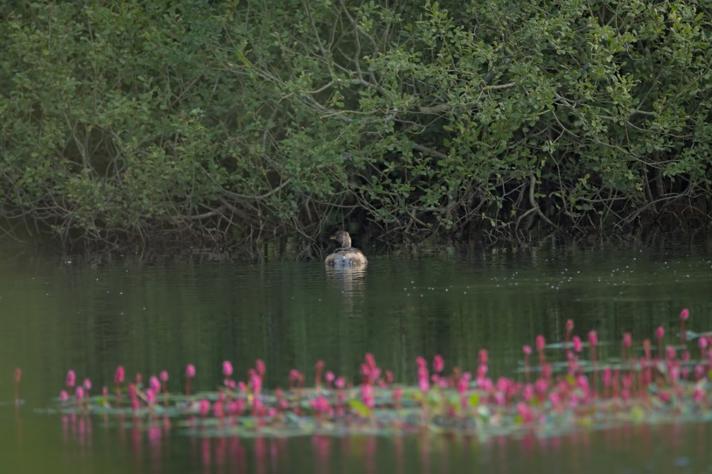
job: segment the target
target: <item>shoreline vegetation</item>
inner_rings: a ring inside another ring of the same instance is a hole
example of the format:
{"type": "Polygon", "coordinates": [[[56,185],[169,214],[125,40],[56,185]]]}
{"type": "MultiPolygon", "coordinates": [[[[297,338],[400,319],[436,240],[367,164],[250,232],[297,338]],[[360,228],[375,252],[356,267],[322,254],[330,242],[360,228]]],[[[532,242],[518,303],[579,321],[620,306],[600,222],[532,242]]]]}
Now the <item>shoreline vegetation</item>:
{"type": "Polygon", "coordinates": [[[345,227],[362,248],[387,248],[431,245],[530,243],[547,239],[647,241],[671,233],[704,235],[712,221],[712,9],[702,3],[682,1],[514,1],[395,3],[391,6],[349,1],[313,2],[151,2],[27,4],[1,7],[0,86],[0,233],[56,241],[64,248],[124,252],[155,248],[196,248],[250,259],[283,254],[305,259],[321,257],[331,231],[345,227]]]}

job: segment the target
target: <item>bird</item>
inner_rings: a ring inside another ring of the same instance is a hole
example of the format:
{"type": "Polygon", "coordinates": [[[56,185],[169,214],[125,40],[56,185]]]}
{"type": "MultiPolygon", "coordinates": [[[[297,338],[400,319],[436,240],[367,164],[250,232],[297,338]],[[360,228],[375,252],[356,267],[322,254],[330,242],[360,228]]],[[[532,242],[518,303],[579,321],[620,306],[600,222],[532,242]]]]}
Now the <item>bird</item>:
{"type": "Polygon", "coordinates": [[[328,267],[343,268],[362,268],[366,266],[368,262],[366,256],[358,249],[351,246],[351,238],[348,232],[340,230],[329,238],[336,241],[341,246],[325,258],[325,264],[328,267]]]}

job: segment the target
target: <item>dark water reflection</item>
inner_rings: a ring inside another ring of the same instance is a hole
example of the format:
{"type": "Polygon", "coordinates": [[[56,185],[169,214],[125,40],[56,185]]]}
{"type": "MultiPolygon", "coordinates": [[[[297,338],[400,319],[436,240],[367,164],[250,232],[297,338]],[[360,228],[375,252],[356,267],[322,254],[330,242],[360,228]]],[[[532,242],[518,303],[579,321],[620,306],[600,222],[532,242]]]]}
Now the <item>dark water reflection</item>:
{"type": "MultiPolygon", "coordinates": [[[[168,384],[178,389],[182,365],[192,361],[198,368],[197,386],[210,389],[218,383],[221,360],[232,359],[240,375],[260,356],[268,363],[267,383],[285,386],[288,370],[294,367],[310,373],[316,358],[324,359],[331,370],[351,376],[365,351],[373,352],[383,367],[394,370],[401,382],[415,380],[415,356],[442,353],[449,365],[474,367],[479,348],[489,347],[492,374],[511,373],[519,362],[522,345],[541,332],[550,340],[559,339],[566,318],[574,319],[578,333],[597,328],[602,341],[616,341],[625,330],[648,338],[659,323],[674,329],[680,307],[691,308],[691,330],[712,329],[712,254],[704,246],[652,251],[562,249],[521,254],[494,253],[467,259],[443,258],[401,259],[372,257],[366,274],[327,273],[320,263],[245,265],[197,263],[149,264],[128,261],[103,265],[55,260],[6,251],[0,263],[0,375],[0,421],[0,457],[11,472],[125,472],[128,465],[136,472],[470,472],[481,469],[490,472],[650,472],[712,472],[706,447],[712,445],[710,425],[637,427],[592,433],[575,433],[562,438],[501,440],[452,439],[432,434],[392,438],[188,439],[161,419],[152,423],[38,415],[33,410],[46,407],[61,387],[67,367],[93,379],[96,387],[110,381],[116,364],[123,363],[130,375],[139,370],[147,374],[166,369],[174,376],[168,384]],[[22,397],[27,401],[18,411],[12,407],[12,369],[23,367],[22,397]]],[[[617,343],[600,346],[603,353],[617,350],[617,343]]]]}
{"type": "Polygon", "coordinates": [[[532,434],[514,439],[502,438],[485,441],[463,436],[444,436],[426,432],[419,435],[390,437],[362,436],[337,438],[321,436],[289,438],[186,438],[175,434],[167,420],[142,421],[122,420],[114,424],[96,418],[67,416],[61,418],[61,432],[40,433],[46,423],[31,428],[33,434],[3,456],[4,472],[68,472],[77,473],[106,472],[162,473],[167,472],[214,473],[286,473],[290,472],[321,473],[465,473],[482,471],[494,473],[542,472],[583,473],[712,472],[712,454],[709,449],[712,432],[709,424],[634,426],[594,432],[582,431],[560,437],[542,438],[532,434]]]}

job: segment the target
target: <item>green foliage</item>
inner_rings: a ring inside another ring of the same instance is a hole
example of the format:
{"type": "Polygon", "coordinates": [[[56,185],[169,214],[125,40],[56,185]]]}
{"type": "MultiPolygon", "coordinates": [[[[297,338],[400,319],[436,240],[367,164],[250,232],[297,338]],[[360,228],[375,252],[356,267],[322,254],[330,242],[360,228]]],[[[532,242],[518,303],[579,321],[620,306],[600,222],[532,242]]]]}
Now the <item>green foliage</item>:
{"type": "Polygon", "coordinates": [[[132,2],[30,3],[17,8],[2,6],[0,65],[0,216],[30,220],[53,230],[67,242],[123,244],[169,241],[240,245],[252,249],[275,236],[298,235],[307,252],[327,230],[348,221],[361,226],[364,233],[397,240],[430,236],[469,238],[521,238],[538,227],[542,232],[625,231],[666,215],[685,216],[690,226],[709,221],[711,173],[712,10],[705,2],[669,1],[452,1],[399,4],[389,8],[375,2],[311,1],[301,2],[132,2]]]}

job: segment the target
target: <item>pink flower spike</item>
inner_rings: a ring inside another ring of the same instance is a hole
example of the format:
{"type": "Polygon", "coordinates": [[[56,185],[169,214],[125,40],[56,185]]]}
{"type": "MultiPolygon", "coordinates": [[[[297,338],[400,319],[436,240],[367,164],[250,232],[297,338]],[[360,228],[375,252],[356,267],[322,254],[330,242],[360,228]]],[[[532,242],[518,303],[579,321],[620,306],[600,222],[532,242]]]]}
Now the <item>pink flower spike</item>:
{"type": "Polygon", "coordinates": [[[335,377],[334,373],[331,371],[327,371],[325,375],[325,378],[328,383],[332,383],[334,381],[335,377]]]}
{"type": "Polygon", "coordinates": [[[150,405],[154,404],[156,399],[156,391],[151,387],[145,392],[147,403],[150,405]]]}
{"type": "Polygon", "coordinates": [[[154,390],[155,392],[159,392],[160,390],[161,385],[157,377],[152,375],[149,379],[149,388],[154,390]]]}
{"type": "Polygon", "coordinates": [[[162,370],[159,374],[159,378],[161,382],[165,383],[168,382],[169,378],[169,375],[167,371],[166,370],[162,370]]]}
{"type": "Polygon", "coordinates": [[[224,376],[227,377],[231,377],[233,373],[233,366],[231,362],[227,360],[224,360],[222,364],[222,371],[224,376]]]}
{"type": "Polygon", "coordinates": [[[666,348],[666,356],[669,361],[675,360],[676,356],[676,349],[673,345],[668,345],[666,348]]]}
{"type": "Polygon", "coordinates": [[[569,319],[568,319],[565,324],[565,327],[567,335],[571,333],[572,332],[574,328],[574,324],[573,320],[569,319]]]}
{"type": "Polygon", "coordinates": [[[579,336],[573,336],[572,340],[573,348],[575,352],[580,353],[582,350],[582,342],[579,336]]]}
{"type": "Polygon", "coordinates": [[[119,365],[116,369],[115,371],[114,378],[114,383],[117,385],[123,384],[125,380],[125,371],[124,367],[119,365]]]}
{"type": "Polygon", "coordinates": [[[479,352],[479,362],[481,365],[489,363],[488,362],[488,351],[485,349],[481,349],[479,352]]]}
{"type": "Polygon", "coordinates": [[[699,403],[703,402],[705,397],[705,393],[703,388],[699,386],[697,386],[694,391],[693,396],[693,400],[694,398],[695,402],[699,403]]]}
{"type": "Polygon", "coordinates": [[[656,329],[655,333],[656,339],[660,340],[659,341],[663,339],[665,335],[665,329],[661,326],[660,326],[656,329]]]}
{"type": "Polygon", "coordinates": [[[438,354],[434,356],[433,363],[433,370],[437,373],[441,373],[444,369],[444,360],[442,356],[438,354]]]}
{"type": "Polygon", "coordinates": [[[532,350],[531,346],[527,345],[523,345],[522,350],[525,356],[527,356],[531,355],[532,351],[532,350]]]}
{"type": "Polygon", "coordinates": [[[700,337],[698,340],[698,347],[702,350],[706,349],[708,346],[708,342],[706,338],[704,337],[700,337]]]}
{"type": "Polygon", "coordinates": [[[375,357],[370,353],[366,353],[364,357],[365,360],[367,365],[372,369],[377,367],[376,360],[375,362],[375,357]]]}
{"type": "Polygon", "coordinates": [[[334,382],[335,387],[339,389],[343,389],[345,386],[346,385],[344,377],[340,376],[341,377],[336,378],[335,383],[334,382]]]}
{"type": "Polygon", "coordinates": [[[69,395],[66,390],[61,390],[59,394],[59,399],[61,402],[65,402],[69,399],[69,395]]]}
{"type": "Polygon", "coordinates": [[[629,332],[625,332],[623,336],[623,346],[627,349],[631,347],[632,347],[632,334],[629,332]]]}
{"type": "Polygon", "coordinates": [[[84,397],[84,390],[82,386],[77,386],[75,392],[75,396],[77,400],[82,400],[84,397]]]}
{"type": "Polygon", "coordinates": [[[403,391],[401,387],[396,387],[392,390],[391,394],[393,399],[396,404],[400,403],[401,400],[403,395],[403,391]]]}
{"type": "Polygon", "coordinates": [[[588,340],[589,344],[592,348],[597,346],[598,342],[597,332],[595,330],[591,330],[588,334],[588,340]]]}
{"type": "Polygon", "coordinates": [[[257,359],[255,367],[257,372],[261,377],[265,375],[266,370],[266,366],[265,362],[261,359],[257,359]]]}
{"type": "Polygon", "coordinates": [[[210,409],[211,407],[210,401],[204,399],[199,401],[199,414],[202,416],[206,416],[210,413],[210,409]]]}
{"type": "Polygon", "coordinates": [[[690,315],[689,309],[685,308],[683,309],[682,309],[679,316],[681,321],[686,321],[689,319],[689,315],[690,315]]]}
{"type": "Polygon", "coordinates": [[[73,388],[76,384],[76,372],[72,369],[71,369],[67,372],[66,376],[65,383],[68,388],[73,388]]]}
{"type": "Polygon", "coordinates": [[[92,387],[92,383],[90,379],[89,378],[85,378],[82,384],[82,385],[86,392],[88,392],[90,391],[92,387]]]}
{"type": "Polygon", "coordinates": [[[546,344],[545,339],[543,335],[537,335],[535,341],[535,346],[538,352],[542,352],[544,349],[546,344]]]}
{"type": "Polygon", "coordinates": [[[191,379],[193,379],[196,375],[196,370],[195,366],[191,363],[188,363],[185,369],[185,374],[186,378],[191,379]]]}

